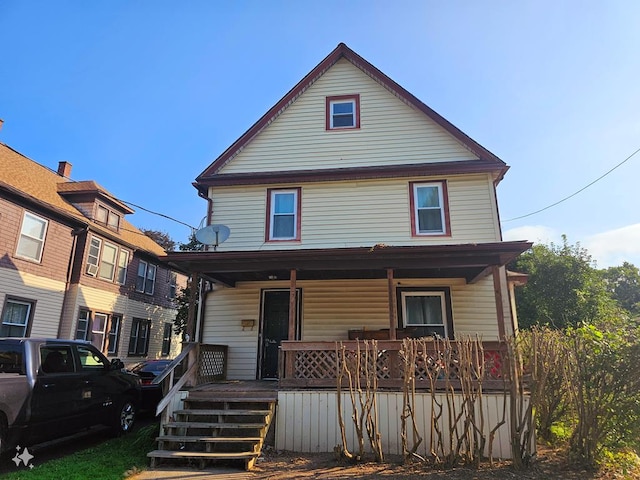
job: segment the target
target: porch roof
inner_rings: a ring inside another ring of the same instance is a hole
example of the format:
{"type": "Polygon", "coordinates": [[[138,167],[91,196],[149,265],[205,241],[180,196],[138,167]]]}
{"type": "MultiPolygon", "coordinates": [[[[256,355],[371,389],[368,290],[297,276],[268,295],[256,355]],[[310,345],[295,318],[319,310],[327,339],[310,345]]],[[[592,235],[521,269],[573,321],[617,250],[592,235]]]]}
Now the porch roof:
{"type": "Polygon", "coordinates": [[[489,274],[493,266],[503,266],[531,247],[533,243],[524,241],[447,245],[411,246],[392,246],[377,244],[371,247],[357,247],[347,248],[209,252],[170,252],[161,259],[173,266],[189,272],[197,272],[225,285],[234,286],[237,282],[289,279],[291,270],[296,270],[298,280],[357,279],[370,279],[387,278],[387,269],[393,269],[395,278],[463,278],[470,284],[489,274]]]}

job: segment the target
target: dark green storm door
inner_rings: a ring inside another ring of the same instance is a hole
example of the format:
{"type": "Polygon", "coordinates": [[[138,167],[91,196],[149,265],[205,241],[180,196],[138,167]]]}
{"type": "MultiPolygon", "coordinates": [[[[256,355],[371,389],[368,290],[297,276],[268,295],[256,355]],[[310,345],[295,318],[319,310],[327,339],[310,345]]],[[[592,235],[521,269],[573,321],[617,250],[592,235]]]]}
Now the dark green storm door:
{"type": "MultiPolygon", "coordinates": [[[[262,312],[260,325],[259,344],[258,379],[278,379],[278,369],[279,347],[282,341],[288,339],[289,321],[289,310],[290,290],[262,290],[262,312]]],[[[296,289],[296,330],[295,339],[299,339],[300,305],[301,289],[296,289]]]]}

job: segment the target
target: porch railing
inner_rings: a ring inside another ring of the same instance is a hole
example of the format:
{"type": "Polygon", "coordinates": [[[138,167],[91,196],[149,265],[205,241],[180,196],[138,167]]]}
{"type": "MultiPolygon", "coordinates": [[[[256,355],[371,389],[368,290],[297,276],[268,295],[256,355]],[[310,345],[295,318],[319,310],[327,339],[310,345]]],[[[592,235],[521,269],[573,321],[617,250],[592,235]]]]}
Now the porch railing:
{"type": "Polygon", "coordinates": [[[177,392],[185,388],[226,379],[227,368],[228,346],[222,345],[201,344],[196,342],[184,343],[182,351],[159,376],[154,379],[152,383],[162,385],[163,397],[156,408],[156,416],[162,413],[171,402],[177,392]]]}
{"type": "MultiPolygon", "coordinates": [[[[282,341],[280,353],[280,386],[293,388],[320,387],[335,388],[338,369],[341,354],[336,350],[336,341],[314,342],[282,341]]],[[[427,348],[419,352],[413,368],[417,389],[431,389],[431,379],[436,379],[434,385],[436,389],[461,387],[458,374],[461,368],[457,341],[448,342],[449,351],[443,351],[444,342],[428,341],[421,344],[427,348]],[[447,368],[442,365],[444,361],[448,362],[447,368]],[[444,377],[446,371],[448,378],[444,377]]],[[[403,341],[381,340],[377,342],[377,356],[375,368],[379,388],[402,388],[404,372],[402,355],[403,341]]],[[[483,388],[490,390],[502,390],[505,386],[503,367],[506,349],[504,343],[493,341],[482,342],[483,377],[482,382],[483,388]]],[[[348,358],[353,359],[357,348],[357,341],[338,341],[338,348],[344,347],[348,358]]],[[[364,344],[360,341],[360,349],[364,350],[364,344]]]]}

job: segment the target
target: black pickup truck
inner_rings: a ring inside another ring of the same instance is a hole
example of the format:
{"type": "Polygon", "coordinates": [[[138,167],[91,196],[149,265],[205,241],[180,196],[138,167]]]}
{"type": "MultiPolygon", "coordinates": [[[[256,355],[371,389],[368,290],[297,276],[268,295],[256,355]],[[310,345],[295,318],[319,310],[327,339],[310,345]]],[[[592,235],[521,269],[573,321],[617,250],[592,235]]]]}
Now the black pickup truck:
{"type": "Polygon", "coordinates": [[[34,444],[42,441],[64,436],[98,424],[109,425],[116,433],[126,433],[132,428],[140,398],[140,378],[124,370],[121,360],[109,360],[89,343],[69,340],[20,338],[0,338],[0,454],[19,444],[34,444]]]}

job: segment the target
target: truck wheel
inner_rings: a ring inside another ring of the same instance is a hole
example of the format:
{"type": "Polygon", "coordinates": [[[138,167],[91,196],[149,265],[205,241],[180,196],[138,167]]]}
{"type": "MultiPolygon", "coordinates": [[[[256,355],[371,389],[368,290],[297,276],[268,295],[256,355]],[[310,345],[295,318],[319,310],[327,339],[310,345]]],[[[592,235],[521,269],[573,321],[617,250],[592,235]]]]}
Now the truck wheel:
{"type": "Polygon", "coordinates": [[[119,407],[116,411],[116,416],[112,428],[114,433],[118,435],[128,433],[132,428],[135,422],[136,414],[136,404],[130,399],[125,398],[121,403],[119,407]]]}

